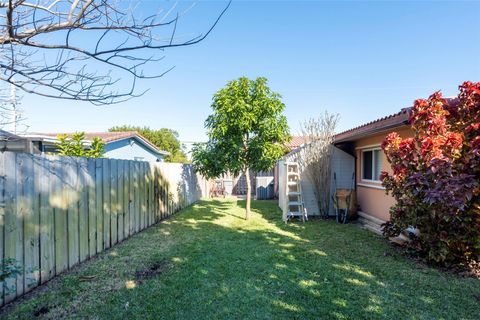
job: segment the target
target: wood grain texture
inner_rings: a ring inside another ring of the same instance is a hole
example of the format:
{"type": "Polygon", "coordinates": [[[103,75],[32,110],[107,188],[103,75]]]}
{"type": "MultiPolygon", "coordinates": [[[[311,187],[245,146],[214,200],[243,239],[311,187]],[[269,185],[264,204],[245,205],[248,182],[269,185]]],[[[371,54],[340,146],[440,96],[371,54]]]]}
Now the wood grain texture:
{"type": "Polygon", "coordinates": [[[86,260],[89,255],[89,215],[88,208],[89,210],[88,193],[88,183],[89,179],[88,174],[88,163],[86,158],[78,158],[77,161],[78,176],[77,183],[77,191],[79,194],[78,211],[79,209],[79,258],[80,262],[86,260]]]}
{"type": "Polygon", "coordinates": [[[79,203],[80,193],[78,189],[79,185],[78,165],[77,160],[73,157],[65,157],[66,167],[65,182],[66,197],[68,206],[67,211],[67,229],[66,231],[68,243],[68,267],[70,268],[79,262],[79,203]]]}
{"type": "Polygon", "coordinates": [[[110,161],[107,159],[102,159],[103,177],[103,181],[102,179],[103,185],[103,229],[104,249],[110,248],[111,244],[111,219],[110,221],[111,215],[111,194],[110,187],[111,189],[110,182],[111,182],[110,175],[110,161]]]}
{"type": "Polygon", "coordinates": [[[96,166],[95,159],[87,159],[87,173],[86,177],[87,179],[86,183],[88,202],[88,257],[92,257],[96,254],[97,248],[97,241],[96,237],[97,227],[97,216],[98,214],[96,204],[96,166]]]}
{"type": "Polygon", "coordinates": [[[110,221],[111,243],[111,247],[118,242],[118,199],[117,201],[118,195],[117,191],[118,186],[117,175],[118,175],[117,168],[118,160],[113,159],[109,160],[110,164],[110,221]]]}
{"type": "Polygon", "coordinates": [[[52,278],[55,274],[55,258],[54,219],[54,210],[51,204],[49,195],[55,192],[55,185],[52,181],[53,173],[55,170],[55,165],[49,156],[42,159],[41,160],[40,187],[40,235],[40,280],[42,284],[52,278]]]}
{"type": "MultiPolygon", "coordinates": [[[[4,229],[4,258],[14,262],[17,265],[23,266],[20,261],[16,261],[16,249],[18,238],[17,233],[21,233],[22,229],[17,229],[17,203],[16,191],[17,181],[16,158],[16,154],[14,153],[5,152],[3,154],[5,169],[5,180],[3,185],[4,189],[5,212],[4,221],[5,224],[4,229]]],[[[12,301],[17,296],[16,287],[17,283],[16,278],[10,278],[5,280],[4,289],[4,302],[6,303],[12,301]]]]}
{"type": "Polygon", "coordinates": [[[10,260],[23,270],[18,277],[7,279],[0,287],[0,306],[11,301],[24,293],[134,234],[169,216],[175,211],[198,200],[194,193],[196,180],[191,178],[192,170],[179,164],[151,163],[136,161],[109,159],[90,159],[70,157],[48,156],[5,152],[0,154],[0,257],[10,260]]]}

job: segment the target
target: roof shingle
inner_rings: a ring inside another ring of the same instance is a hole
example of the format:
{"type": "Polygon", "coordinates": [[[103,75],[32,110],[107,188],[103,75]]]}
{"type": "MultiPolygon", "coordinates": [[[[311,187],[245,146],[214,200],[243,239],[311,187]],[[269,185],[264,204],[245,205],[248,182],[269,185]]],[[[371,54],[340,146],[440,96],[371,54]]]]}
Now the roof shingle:
{"type": "Polygon", "coordinates": [[[286,142],[286,147],[291,150],[295,149],[303,145],[306,141],[306,137],[302,136],[292,136],[291,140],[287,143],[286,142]]]}

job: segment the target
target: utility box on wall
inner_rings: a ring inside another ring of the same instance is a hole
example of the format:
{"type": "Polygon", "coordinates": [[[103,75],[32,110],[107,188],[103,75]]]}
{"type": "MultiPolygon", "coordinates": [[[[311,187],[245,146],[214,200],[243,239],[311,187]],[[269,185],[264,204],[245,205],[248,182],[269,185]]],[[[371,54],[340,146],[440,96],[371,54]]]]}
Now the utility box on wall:
{"type": "Polygon", "coordinates": [[[256,199],[259,200],[273,199],[274,197],[274,177],[272,176],[264,176],[260,177],[256,177],[256,199]]]}

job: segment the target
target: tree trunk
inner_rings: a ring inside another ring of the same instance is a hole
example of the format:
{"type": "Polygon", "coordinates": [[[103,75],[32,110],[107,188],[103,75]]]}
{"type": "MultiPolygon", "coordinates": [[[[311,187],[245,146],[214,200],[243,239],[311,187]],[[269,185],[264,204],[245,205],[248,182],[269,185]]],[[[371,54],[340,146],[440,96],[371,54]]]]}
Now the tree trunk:
{"type": "Polygon", "coordinates": [[[250,216],[251,196],[251,185],[249,168],[246,168],[245,173],[247,187],[246,202],[246,210],[245,219],[248,220],[249,220],[250,216]]]}

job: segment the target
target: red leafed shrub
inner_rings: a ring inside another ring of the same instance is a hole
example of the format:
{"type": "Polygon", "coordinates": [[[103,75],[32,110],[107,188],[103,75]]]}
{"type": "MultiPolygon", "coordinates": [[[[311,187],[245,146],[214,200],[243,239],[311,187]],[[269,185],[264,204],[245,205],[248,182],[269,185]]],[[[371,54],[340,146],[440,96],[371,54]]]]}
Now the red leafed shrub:
{"type": "Polygon", "coordinates": [[[432,261],[446,265],[471,262],[480,260],[480,83],[465,82],[459,87],[460,91],[457,99],[444,99],[440,92],[436,92],[426,100],[420,99],[415,102],[409,121],[414,132],[414,138],[401,139],[397,133],[390,133],[383,142],[382,147],[392,168],[392,173],[382,172],[381,178],[385,189],[395,197],[397,203],[391,209],[391,220],[384,225],[385,236],[395,236],[410,226],[418,228],[420,233],[409,245],[432,261]]]}

